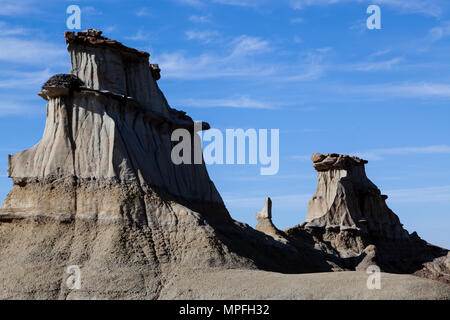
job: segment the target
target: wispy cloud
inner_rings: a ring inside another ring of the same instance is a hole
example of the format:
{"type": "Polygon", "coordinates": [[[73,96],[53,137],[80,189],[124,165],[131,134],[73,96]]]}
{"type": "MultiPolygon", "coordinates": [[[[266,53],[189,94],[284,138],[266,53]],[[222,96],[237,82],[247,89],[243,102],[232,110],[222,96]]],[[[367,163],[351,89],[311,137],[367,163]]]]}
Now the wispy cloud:
{"type": "Polygon", "coordinates": [[[217,31],[205,30],[200,31],[196,30],[190,30],[185,32],[186,36],[188,40],[197,40],[204,43],[210,43],[217,39],[219,34],[217,31]]]}
{"type": "Polygon", "coordinates": [[[12,101],[2,101],[0,104],[0,117],[6,116],[17,115],[27,115],[25,116],[40,114],[45,114],[45,109],[46,111],[45,104],[39,107],[28,102],[12,101]]]}
{"type": "Polygon", "coordinates": [[[148,34],[141,30],[138,30],[135,34],[130,36],[126,37],[127,40],[136,41],[144,41],[149,40],[150,37],[149,34],[148,34]]]}
{"type": "Polygon", "coordinates": [[[144,7],[140,9],[136,12],[136,16],[141,17],[147,17],[152,16],[151,12],[148,8],[144,7]]]}
{"type": "Polygon", "coordinates": [[[36,8],[32,1],[28,0],[23,0],[19,1],[13,0],[0,0],[0,16],[19,16],[32,13],[36,13],[36,8]]]}
{"type": "Polygon", "coordinates": [[[263,0],[175,0],[179,3],[195,7],[202,7],[209,4],[217,4],[230,6],[245,7],[255,7],[259,5],[263,2],[266,2],[263,0]]]}
{"type": "Polygon", "coordinates": [[[254,54],[259,54],[270,50],[269,42],[258,37],[254,37],[243,35],[234,40],[234,44],[235,46],[231,55],[234,56],[242,56],[254,54]]]}
{"type": "Polygon", "coordinates": [[[428,40],[429,39],[433,41],[437,41],[449,36],[450,36],[450,22],[448,21],[447,21],[438,26],[433,28],[429,30],[428,40]]]}
{"type": "Polygon", "coordinates": [[[396,57],[398,58],[393,58],[389,60],[381,61],[376,61],[359,63],[351,65],[346,65],[343,70],[344,71],[362,71],[366,72],[379,71],[385,71],[393,69],[394,66],[398,64],[404,60],[402,57],[396,57]]]}
{"type": "Polygon", "coordinates": [[[180,103],[188,107],[213,108],[235,108],[258,109],[274,109],[278,107],[273,104],[266,102],[253,99],[247,96],[236,96],[231,98],[219,99],[188,99],[180,103]]]}
{"type": "Polygon", "coordinates": [[[390,7],[403,13],[417,13],[430,16],[440,17],[444,9],[445,2],[438,0],[399,0],[342,0],[288,0],[292,9],[300,10],[310,6],[319,6],[333,5],[347,3],[359,3],[376,4],[390,7]]]}
{"type": "Polygon", "coordinates": [[[389,196],[388,201],[392,203],[415,203],[424,202],[428,203],[445,202],[450,202],[450,185],[446,186],[436,186],[416,188],[411,188],[391,190],[387,190],[383,192],[389,196]]]}
{"type": "Polygon", "coordinates": [[[383,156],[396,155],[403,155],[426,154],[450,154],[450,145],[431,145],[433,146],[415,147],[405,147],[391,148],[377,149],[371,150],[364,152],[359,152],[351,153],[357,156],[369,160],[382,160],[383,156]]]}
{"type": "Polygon", "coordinates": [[[182,4],[195,7],[203,7],[205,5],[204,1],[198,0],[174,0],[177,2],[181,4],[182,4]]]}
{"type": "Polygon", "coordinates": [[[379,100],[383,100],[395,98],[405,98],[410,99],[417,98],[428,99],[433,98],[442,99],[446,99],[450,98],[450,84],[436,83],[382,83],[384,84],[366,85],[355,85],[329,86],[327,89],[332,90],[344,95],[365,96],[363,97],[371,96],[379,100]]]}
{"type": "Polygon", "coordinates": [[[263,2],[260,0],[236,0],[211,0],[212,3],[214,3],[232,6],[246,7],[250,7],[257,6],[258,4],[258,2],[263,2]]]}
{"type": "MultiPolygon", "coordinates": [[[[161,65],[164,77],[173,78],[204,79],[235,76],[242,77],[260,77],[269,75],[275,73],[275,67],[267,62],[251,58],[265,51],[270,50],[269,41],[256,37],[243,35],[227,41],[220,41],[222,50],[216,50],[193,56],[188,56],[185,52],[181,51],[172,53],[164,53],[154,58],[161,65]]],[[[193,39],[203,39],[203,41],[208,41],[212,37],[212,33],[203,33],[193,32],[187,34],[188,38],[193,39]]]]}
{"type": "Polygon", "coordinates": [[[26,28],[20,27],[11,26],[2,21],[0,21],[0,34],[5,37],[14,36],[30,34],[31,30],[26,28]]]}
{"type": "Polygon", "coordinates": [[[311,155],[294,155],[290,157],[292,160],[305,161],[310,161],[311,157],[311,155]]]}
{"type": "MultiPolygon", "coordinates": [[[[450,202],[450,185],[445,186],[436,186],[416,188],[412,188],[388,190],[383,191],[383,194],[387,194],[389,196],[388,201],[390,203],[415,203],[426,202],[424,203],[446,202],[450,202]]],[[[302,208],[307,209],[308,201],[312,198],[313,194],[290,194],[292,195],[271,196],[274,211],[282,209],[287,210],[298,210],[298,208],[302,208]]],[[[224,195],[224,200],[229,208],[232,209],[236,208],[245,209],[258,210],[264,206],[265,200],[265,196],[257,197],[241,198],[230,195],[224,195]]]]}
{"type": "Polygon", "coordinates": [[[39,87],[45,83],[53,74],[51,73],[49,69],[39,71],[31,72],[25,72],[9,71],[1,70],[1,73],[9,76],[1,79],[0,80],[0,88],[13,88],[11,89],[18,88],[23,89],[31,87],[36,88],[34,87],[39,87]]]}
{"type": "Polygon", "coordinates": [[[197,23],[201,24],[208,23],[211,21],[209,16],[201,15],[192,15],[189,17],[189,21],[194,22],[192,23],[197,23]]]}
{"type": "Polygon", "coordinates": [[[37,40],[30,40],[11,37],[0,37],[1,48],[0,53],[0,61],[10,62],[38,66],[43,64],[48,65],[52,64],[57,65],[65,64],[68,60],[66,51],[63,45],[59,46],[48,42],[37,40]]]}
{"type": "Polygon", "coordinates": [[[291,19],[291,23],[293,24],[297,24],[305,22],[305,20],[303,18],[299,17],[291,19]]]}

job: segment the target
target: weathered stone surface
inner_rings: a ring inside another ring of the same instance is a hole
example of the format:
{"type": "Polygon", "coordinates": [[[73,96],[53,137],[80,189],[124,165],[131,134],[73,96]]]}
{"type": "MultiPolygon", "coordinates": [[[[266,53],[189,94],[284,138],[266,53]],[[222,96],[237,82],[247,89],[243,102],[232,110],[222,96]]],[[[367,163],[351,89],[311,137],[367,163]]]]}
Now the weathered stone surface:
{"type": "Polygon", "coordinates": [[[404,230],[398,218],[388,207],[385,202],[387,197],[382,195],[380,191],[366,176],[364,165],[367,161],[356,157],[335,154],[319,155],[312,156],[314,167],[318,172],[318,183],[316,192],[309,202],[306,221],[308,222],[307,227],[317,227],[345,229],[355,229],[378,236],[397,239],[405,239],[409,237],[408,231],[404,230]]]}
{"type": "MultiPolygon", "coordinates": [[[[355,282],[361,280],[356,274],[342,282],[339,274],[326,276],[325,282],[317,282],[317,276],[301,277],[273,273],[306,273],[351,270],[376,262],[386,271],[413,273],[422,268],[422,264],[445,254],[443,249],[429,246],[415,234],[406,237],[397,217],[385,206],[386,197],[365,177],[363,160],[334,154],[313,156],[321,184],[310,206],[307,222],[285,232],[277,230],[272,221],[271,200],[267,199],[265,208],[257,214],[258,224],[255,230],[231,218],[203,163],[195,165],[175,165],[171,160],[171,133],[178,128],[188,128],[194,141],[198,142],[197,131],[209,129],[208,123],[196,124],[185,112],[171,109],[156,83],[160,75],[159,67],[148,62],[149,55],[102,36],[97,29],[65,34],[72,63],[71,75],[56,75],[45,84],[40,95],[48,101],[46,127],[41,141],[33,147],[9,157],[8,173],[15,183],[0,209],[0,299],[153,299],[214,297],[283,298],[303,298],[300,288],[314,282],[313,298],[361,297],[361,290],[353,290],[355,282]],[[82,289],[70,290],[66,287],[67,266],[77,265],[81,268],[82,289]],[[345,291],[329,295],[321,289],[328,286],[330,280],[345,291]],[[249,289],[264,287],[244,296],[235,290],[238,284],[249,289]],[[200,282],[191,275],[207,275],[200,282]],[[199,293],[185,288],[204,290],[199,293]],[[407,269],[400,268],[407,261],[407,269]],[[376,245],[376,255],[371,246],[376,245]]],[[[408,288],[418,288],[422,293],[414,296],[398,290],[392,295],[378,297],[448,298],[448,289],[441,284],[416,278],[406,278],[408,288]]]]}
{"type": "Polygon", "coordinates": [[[330,271],[329,265],[319,252],[307,248],[301,255],[294,246],[276,240],[243,224],[232,220],[203,163],[176,165],[171,160],[172,143],[170,134],[177,128],[188,128],[194,140],[199,140],[196,131],[209,128],[208,124],[197,127],[187,113],[170,108],[156,84],[155,73],[158,68],[149,66],[148,56],[106,39],[96,30],[66,35],[72,60],[72,77],[60,76],[51,79],[45,86],[48,101],[46,127],[41,141],[33,147],[10,157],[8,172],[15,185],[0,208],[0,298],[68,299],[77,298],[106,298],[157,299],[165,282],[186,268],[193,268],[200,272],[210,269],[240,268],[290,272],[330,271]],[[71,265],[79,265],[82,273],[83,291],[71,292],[65,284],[66,268],[71,265]],[[73,85],[78,77],[85,85],[73,85]]]}
{"type": "Polygon", "coordinates": [[[315,154],[311,158],[315,168],[318,172],[318,182],[316,192],[309,202],[306,223],[284,231],[289,237],[308,242],[317,249],[325,253],[336,266],[348,270],[363,270],[373,264],[378,265],[383,271],[399,273],[414,273],[442,280],[446,272],[443,264],[433,264],[432,261],[440,261],[441,257],[447,255],[448,250],[433,246],[425,242],[415,233],[409,234],[403,227],[397,215],[390,210],[386,203],[387,196],[381,194],[380,190],[367,178],[364,165],[368,162],[353,156],[334,154],[315,154]],[[430,262],[429,269],[439,269],[441,276],[433,275],[427,271],[419,272],[430,262]]]}
{"type": "Polygon", "coordinates": [[[363,166],[368,163],[367,161],[354,156],[344,155],[334,153],[326,154],[319,154],[317,153],[312,155],[311,159],[314,164],[314,168],[318,171],[325,171],[333,169],[349,169],[356,166],[363,166]]]}
{"type": "Polygon", "coordinates": [[[374,245],[370,245],[366,247],[361,255],[362,260],[359,262],[355,269],[357,271],[361,271],[365,272],[369,267],[373,266],[377,266],[377,257],[376,248],[374,245]]]}
{"type": "Polygon", "coordinates": [[[258,222],[256,226],[255,225],[255,230],[262,232],[268,235],[273,237],[273,238],[283,242],[286,242],[284,234],[279,230],[275,226],[272,221],[272,201],[270,198],[266,198],[265,205],[263,209],[255,215],[258,222]]]}
{"type": "Polygon", "coordinates": [[[430,262],[425,263],[422,269],[416,272],[415,274],[422,277],[426,278],[440,281],[450,285],[450,251],[446,256],[442,256],[437,258],[430,262]]]}
{"type": "Polygon", "coordinates": [[[72,68],[71,73],[77,76],[85,83],[88,88],[99,90],[106,90],[118,94],[135,98],[140,103],[142,108],[168,116],[170,108],[163,94],[156,83],[159,74],[158,69],[160,68],[149,64],[149,54],[145,52],[140,51],[127,47],[116,41],[101,36],[101,32],[96,30],[87,30],[89,31],[74,33],[70,32],[65,34],[72,63],[72,68]]]}

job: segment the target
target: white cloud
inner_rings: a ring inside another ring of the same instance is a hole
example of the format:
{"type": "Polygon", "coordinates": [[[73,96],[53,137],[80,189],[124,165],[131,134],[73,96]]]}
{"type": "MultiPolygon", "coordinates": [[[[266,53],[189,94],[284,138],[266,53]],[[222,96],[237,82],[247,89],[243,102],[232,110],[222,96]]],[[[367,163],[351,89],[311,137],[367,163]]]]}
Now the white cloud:
{"type": "MultiPolygon", "coordinates": [[[[194,56],[187,56],[185,52],[164,53],[154,58],[160,65],[163,71],[164,77],[175,78],[198,79],[203,79],[223,77],[260,77],[270,75],[275,73],[276,69],[273,65],[250,58],[257,54],[270,50],[269,46],[269,42],[260,38],[244,35],[227,41],[220,41],[227,44],[220,51],[220,54],[209,52],[194,56]]],[[[192,32],[187,34],[188,38],[193,39],[203,39],[203,41],[208,41],[212,34],[208,33],[196,33],[192,32]]]]}
{"type": "Polygon", "coordinates": [[[20,89],[32,87],[34,88],[42,86],[53,74],[51,73],[49,69],[45,69],[45,70],[33,72],[23,72],[9,71],[1,70],[3,75],[8,75],[8,78],[4,78],[0,79],[0,88],[8,88],[15,89],[20,88],[20,89]]]}
{"type": "Polygon", "coordinates": [[[426,154],[450,154],[450,145],[431,145],[433,146],[415,147],[405,147],[393,148],[377,149],[371,150],[364,152],[359,152],[351,153],[357,156],[369,160],[382,160],[383,156],[396,155],[403,155],[426,154]]]}
{"type": "Polygon", "coordinates": [[[0,0],[0,16],[12,16],[14,17],[23,15],[31,13],[36,13],[36,9],[32,2],[33,1],[25,0],[19,0],[21,1],[13,0],[0,0]]]}
{"type": "Polygon", "coordinates": [[[294,160],[305,161],[310,161],[311,157],[310,155],[296,155],[289,157],[294,160]]]}
{"type": "Polygon", "coordinates": [[[177,2],[182,4],[191,6],[196,7],[201,7],[205,5],[203,1],[199,0],[176,0],[177,2]]]}
{"type": "Polygon", "coordinates": [[[138,30],[137,33],[131,36],[126,37],[127,40],[136,41],[144,41],[149,40],[150,36],[141,30],[138,30]]]}
{"type": "Polygon", "coordinates": [[[412,188],[392,190],[388,190],[382,193],[389,195],[388,201],[392,203],[417,203],[422,202],[431,203],[442,202],[446,202],[450,201],[450,185],[446,186],[437,186],[417,188],[412,188]]]}
{"type": "Polygon", "coordinates": [[[193,15],[189,17],[189,21],[190,21],[194,23],[200,23],[198,24],[208,23],[210,22],[210,18],[207,16],[193,15]]]}
{"type": "Polygon", "coordinates": [[[217,0],[210,0],[214,3],[215,3],[232,6],[249,7],[258,5],[258,2],[263,2],[260,0],[217,0]]]}
{"type": "Polygon", "coordinates": [[[403,61],[403,58],[399,57],[388,60],[373,62],[366,62],[357,64],[350,66],[344,66],[345,70],[350,71],[354,70],[357,71],[363,71],[367,72],[378,71],[386,71],[390,70],[396,65],[403,61]]]}
{"type": "Polygon", "coordinates": [[[1,47],[0,54],[0,61],[10,62],[31,65],[43,66],[41,64],[50,65],[60,65],[68,61],[67,53],[63,44],[59,46],[44,41],[36,40],[29,40],[10,37],[0,37],[0,43],[1,47]]]}
{"type": "Polygon", "coordinates": [[[302,18],[299,17],[291,19],[291,23],[293,24],[297,24],[305,22],[306,21],[302,18]]]}
{"type": "Polygon", "coordinates": [[[384,84],[372,85],[359,85],[337,86],[329,86],[328,89],[333,90],[343,95],[366,96],[372,97],[378,100],[383,100],[395,98],[405,98],[409,99],[414,98],[428,99],[432,98],[441,99],[446,99],[450,98],[450,84],[434,83],[382,83],[384,84]]]}
{"type": "Polygon", "coordinates": [[[445,22],[439,26],[430,29],[428,39],[429,39],[433,41],[437,41],[449,36],[450,36],[450,22],[445,22]]]}
{"type": "Polygon", "coordinates": [[[219,99],[188,99],[182,102],[182,104],[189,107],[193,107],[226,108],[236,108],[259,109],[273,109],[277,108],[273,104],[266,102],[253,99],[247,96],[236,96],[231,98],[219,99]]]}
{"type": "Polygon", "coordinates": [[[140,17],[146,17],[151,16],[151,11],[147,8],[144,7],[144,8],[139,9],[136,13],[137,16],[140,17]]]}
{"type": "Polygon", "coordinates": [[[6,24],[5,22],[1,21],[0,22],[0,35],[1,35],[5,37],[14,36],[30,34],[31,30],[26,28],[20,27],[14,27],[6,24]]]}
{"type": "Polygon", "coordinates": [[[345,3],[366,3],[367,5],[374,4],[390,7],[401,12],[408,13],[417,13],[437,17],[441,15],[445,6],[444,2],[440,0],[426,0],[428,1],[420,0],[288,0],[292,9],[300,10],[310,6],[314,6],[319,5],[323,6],[328,5],[333,5],[345,3]]]}
{"type": "Polygon", "coordinates": [[[253,54],[257,54],[265,52],[271,49],[269,47],[269,42],[260,38],[256,37],[251,37],[246,35],[242,35],[234,40],[234,44],[235,46],[231,56],[243,56],[253,54]]]}
{"type": "Polygon", "coordinates": [[[209,43],[213,41],[218,38],[219,34],[217,31],[208,31],[210,30],[198,31],[190,30],[185,32],[186,36],[188,40],[196,40],[200,41],[204,43],[209,43]]]}
{"type": "Polygon", "coordinates": [[[44,102],[41,106],[32,105],[28,102],[12,101],[2,101],[0,104],[0,117],[14,115],[28,115],[41,114],[45,114],[46,110],[44,102]]]}
{"type": "Polygon", "coordinates": [[[263,0],[175,0],[179,3],[195,7],[202,7],[208,4],[216,4],[232,6],[243,7],[255,7],[259,5],[264,2],[266,1],[263,0]]]}

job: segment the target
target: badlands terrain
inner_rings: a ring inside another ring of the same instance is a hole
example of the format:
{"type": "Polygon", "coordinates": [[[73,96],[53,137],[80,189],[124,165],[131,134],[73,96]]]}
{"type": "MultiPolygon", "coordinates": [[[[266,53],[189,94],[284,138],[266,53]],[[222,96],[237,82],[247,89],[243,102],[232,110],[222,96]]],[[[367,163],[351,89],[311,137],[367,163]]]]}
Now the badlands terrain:
{"type": "MultiPolygon", "coordinates": [[[[255,228],[233,220],[203,163],[174,165],[171,159],[171,133],[178,128],[188,129],[194,140],[199,140],[194,121],[184,112],[171,108],[158,86],[161,71],[157,65],[149,63],[149,54],[125,46],[103,36],[101,31],[66,32],[65,37],[72,64],[69,74],[57,74],[44,84],[39,94],[47,103],[47,119],[43,137],[38,144],[9,158],[8,175],[15,184],[0,208],[0,299],[450,299],[450,256],[448,250],[431,244],[404,229],[398,217],[386,204],[387,197],[367,178],[365,171],[366,161],[353,156],[337,154],[313,154],[312,161],[318,177],[317,191],[309,203],[305,221],[286,230],[280,230],[272,223],[272,204],[269,198],[256,216],[258,223],[255,228]],[[366,269],[376,265],[382,272],[380,289],[368,290],[366,269]],[[68,266],[80,266],[82,287],[73,290],[67,286],[68,266]]],[[[200,128],[208,131],[209,125],[205,123],[200,128]]]]}

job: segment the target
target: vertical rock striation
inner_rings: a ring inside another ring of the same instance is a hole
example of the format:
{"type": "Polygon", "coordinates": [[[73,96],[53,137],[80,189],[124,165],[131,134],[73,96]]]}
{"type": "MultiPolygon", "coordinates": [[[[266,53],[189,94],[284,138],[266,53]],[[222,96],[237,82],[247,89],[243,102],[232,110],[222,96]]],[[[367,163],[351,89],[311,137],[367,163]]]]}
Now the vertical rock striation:
{"type": "Polygon", "coordinates": [[[200,144],[197,130],[208,130],[209,124],[197,124],[184,112],[170,108],[157,83],[161,71],[157,64],[149,64],[149,55],[102,36],[101,31],[89,30],[77,33],[67,32],[65,36],[72,63],[71,74],[57,74],[44,84],[39,95],[47,101],[47,122],[41,141],[29,149],[9,157],[8,174],[14,185],[0,209],[0,298],[43,299],[100,299],[104,298],[159,299],[168,284],[179,283],[179,277],[233,269],[257,269],[290,273],[322,272],[336,270],[361,270],[369,264],[376,263],[386,271],[413,273],[421,269],[423,263],[437,258],[439,265],[428,264],[422,273],[441,280],[441,271],[448,267],[447,260],[440,259],[447,251],[427,244],[414,234],[410,235],[403,229],[398,218],[385,204],[386,197],[366,178],[363,159],[334,154],[313,156],[314,166],[319,172],[319,184],[315,195],[309,204],[307,222],[282,233],[271,221],[271,202],[268,198],[265,207],[257,216],[257,231],[231,218],[203,163],[174,165],[171,158],[173,131],[180,128],[187,129],[195,146],[200,144]],[[66,284],[68,266],[79,266],[81,273],[81,290],[71,290],[66,284]]]}
{"type": "Polygon", "coordinates": [[[409,234],[403,227],[397,215],[386,204],[387,196],[382,194],[375,184],[366,177],[365,166],[368,161],[352,156],[332,153],[330,154],[313,154],[311,159],[314,167],[318,173],[318,182],[316,191],[308,205],[306,221],[301,225],[287,230],[286,233],[294,238],[312,242],[315,247],[331,257],[335,257],[334,262],[344,269],[362,270],[371,264],[378,264],[385,272],[406,273],[414,273],[423,268],[425,263],[429,263],[436,259],[447,254],[448,250],[431,245],[420,239],[416,233],[409,234]]]}
{"type": "Polygon", "coordinates": [[[403,228],[397,215],[390,210],[386,204],[387,196],[381,194],[380,190],[367,178],[364,165],[368,162],[359,158],[346,155],[330,154],[325,155],[315,154],[311,157],[315,168],[318,172],[318,183],[316,191],[309,203],[306,220],[308,227],[318,227],[333,228],[341,230],[357,229],[364,233],[369,233],[374,236],[396,239],[407,239],[409,235],[403,228]]]}
{"type": "Polygon", "coordinates": [[[160,77],[160,67],[149,63],[149,54],[127,47],[116,41],[104,38],[99,30],[89,30],[77,33],[67,32],[65,36],[72,63],[71,73],[55,75],[43,87],[39,95],[47,101],[47,120],[42,140],[31,148],[9,157],[8,173],[14,184],[0,211],[0,298],[122,298],[157,299],[166,281],[175,277],[181,269],[197,270],[233,268],[277,270],[287,272],[311,272],[315,270],[328,270],[328,264],[312,249],[299,256],[293,246],[280,243],[243,224],[232,220],[203,163],[175,165],[170,157],[174,144],[171,140],[172,132],[179,128],[188,129],[194,144],[200,145],[197,130],[208,130],[209,124],[196,124],[184,112],[171,109],[156,82],[160,77]],[[66,268],[72,265],[79,266],[82,274],[82,290],[72,291],[65,285],[66,268]]]}

